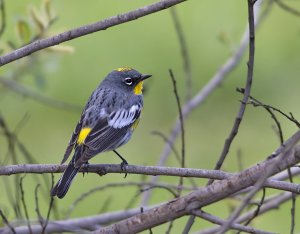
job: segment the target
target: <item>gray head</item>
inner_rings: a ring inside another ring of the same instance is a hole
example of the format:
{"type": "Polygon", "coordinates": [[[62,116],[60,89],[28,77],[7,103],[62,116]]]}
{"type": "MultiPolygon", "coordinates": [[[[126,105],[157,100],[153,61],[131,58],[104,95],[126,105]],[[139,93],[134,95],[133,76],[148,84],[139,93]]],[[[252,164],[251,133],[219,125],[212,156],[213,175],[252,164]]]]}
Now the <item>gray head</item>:
{"type": "Polygon", "coordinates": [[[117,89],[120,91],[129,92],[138,95],[142,94],[143,82],[143,81],[148,78],[152,76],[151,75],[145,74],[144,75],[137,71],[131,68],[126,67],[124,68],[119,68],[115,70],[114,70],[106,76],[106,78],[102,81],[101,86],[105,86],[110,88],[117,89]]]}

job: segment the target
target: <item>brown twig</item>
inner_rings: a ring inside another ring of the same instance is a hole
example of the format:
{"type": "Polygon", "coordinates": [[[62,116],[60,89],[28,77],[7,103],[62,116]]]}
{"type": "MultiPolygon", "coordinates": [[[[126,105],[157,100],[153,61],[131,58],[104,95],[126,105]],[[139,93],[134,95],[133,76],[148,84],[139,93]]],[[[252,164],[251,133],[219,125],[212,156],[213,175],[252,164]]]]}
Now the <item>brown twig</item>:
{"type": "MultiPolygon", "coordinates": [[[[268,110],[272,110],[279,113],[283,116],[285,117],[292,122],[299,128],[300,128],[300,122],[295,118],[291,112],[290,111],[289,115],[285,113],[278,108],[263,103],[257,99],[251,96],[250,97],[251,101],[248,103],[251,104],[255,107],[260,106],[268,110]]],[[[244,91],[244,89],[242,89],[238,88],[237,91],[241,93],[245,92],[244,91]]],[[[283,140],[283,137],[282,138],[283,140]]]]}
{"type": "MultiPolygon", "coordinates": [[[[206,220],[213,223],[221,225],[226,221],[220,218],[208,213],[198,210],[200,211],[193,211],[193,215],[197,216],[206,220]]],[[[268,232],[260,230],[255,228],[249,227],[246,226],[248,225],[243,225],[236,223],[234,223],[231,227],[231,228],[236,230],[245,232],[249,233],[262,234],[273,234],[272,232],[268,232]]]]}
{"type": "Polygon", "coordinates": [[[169,143],[169,139],[162,133],[158,131],[152,131],[151,133],[155,135],[159,136],[164,140],[166,144],[168,144],[175,156],[178,161],[179,164],[181,160],[180,158],[180,154],[179,153],[173,144],[172,145],[170,141],[169,143]]]}
{"type": "Polygon", "coordinates": [[[265,188],[263,188],[263,194],[260,201],[257,205],[257,209],[254,212],[253,216],[248,220],[247,221],[245,224],[246,227],[252,220],[253,220],[257,217],[260,211],[262,205],[264,204],[266,192],[265,188]]]}
{"type": "MultiPolygon", "coordinates": [[[[54,201],[54,197],[52,196],[50,196],[50,201],[47,214],[46,219],[43,226],[42,231],[43,234],[46,233],[46,229],[49,221],[50,215],[53,205],[54,201]]],[[[51,178],[52,184],[51,189],[53,188],[54,184],[54,176],[52,172],[51,174],[51,178]]]]}
{"type": "Polygon", "coordinates": [[[184,31],[181,25],[177,12],[175,7],[171,8],[170,9],[171,15],[174,25],[177,36],[179,42],[183,64],[183,69],[185,74],[186,90],[186,101],[190,100],[192,96],[192,80],[191,71],[190,58],[188,49],[184,33],[184,31]]]}
{"type": "MultiPolygon", "coordinates": [[[[277,209],[284,203],[290,200],[292,196],[293,195],[289,192],[285,192],[276,196],[271,199],[266,199],[267,203],[266,201],[261,207],[258,215],[261,215],[269,211],[273,209],[279,210],[277,209]]],[[[249,211],[244,214],[237,219],[235,223],[242,223],[251,218],[256,211],[256,209],[249,211]]],[[[219,229],[219,227],[215,227],[207,229],[197,232],[197,234],[216,234],[219,229]]]]}
{"type": "MultiPolygon", "coordinates": [[[[93,188],[88,191],[83,193],[75,199],[71,205],[69,207],[66,215],[67,219],[71,214],[77,205],[96,192],[111,188],[130,187],[130,186],[137,187],[139,188],[138,195],[142,192],[146,191],[144,190],[146,189],[139,189],[142,187],[146,186],[154,188],[154,187],[159,188],[164,188],[169,189],[171,190],[173,195],[174,195],[173,189],[178,189],[178,186],[172,185],[173,184],[158,183],[152,184],[154,183],[146,182],[122,182],[120,183],[110,183],[102,186],[98,186],[93,188]]],[[[182,189],[190,190],[194,189],[190,187],[182,187],[182,189]]]]}
{"type": "MultiPolygon", "coordinates": [[[[231,55],[211,78],[205,86],[190,100],[183,105],[182,110],[184,121],[188,116],[195,108],[200,106],[207,98],[227,77],[227,75],[235,69],[241,60],[246,48],[248,41],[248,26],[242,37],[239,45],[235,52],[231,55]]],[[[172,151],[169,145],[170,144],[174,144],[175,141],[180,132],[180,122],[178,118],[171,131],[171,133],[168,139],[169,144],[166,143],[160,155],[157,165],[162,167],[166,162],[171,151],[172,151]]],[[[270,5],[260,16],[256,15],[256,21],[255,19],[256,27],[267,16],[271,9],[270,5]]],[[[149,199],[151,195],[150,193],[145,193],[143,199],[141,203],[143,205],[147,204],[149,199]]],[[[257,12],[259,11],[261,4],[260,0],[257,5],[257,12]]],[[[158,179],[158,177],[155,177],[150,181],[155,183],[158,179]]]]}
{"type": "Polygon", "coordinates": [[[43,226],[44,220],[40,212],[39,206],[38,193],[38,189],[40,186],[40,184],[36,184],[38,185],[35,188],[34,195],[35,193],[35,212],[36,210],[38,220],[41,226],[42,228],[43,226]]]}
{"type": "Polygon", "coordinates": [[[23,206],[24,211],[27,224],[28,229],[30,234],[32,234],[31,224],[30,224],[28,212],[27,207],[25,200],[25,193],[23,187],[23,181],[24,177],[21,177],[20,180],[19,184],[20,188],[21,196],[21,202],[23,206]]]}
{"type": "MultiPolygon", "coordinates": [[[[171,69],[169,69],[169,73],[172,81],[174,94],[175,94],[178,111],[179,115],[181,130],[181,167],[184,168],[185,168],[185,163],[186,159],[185,154],[185,134],[184,125],[184,121],[182,113],[180,98],[178,92],[176,82],[176,80],[173,73],[171,69]]],[[[180,182],[179,186],[182,186],[183,184],[182,176],[180,182]]],[[[178,191],[179,193],[181,192],[179,191],[178,191]]]]}
{"type": "MultiPolygon", "coordinates": [[[[173,86],[173,90],[175,95],[177,105],[179,114],[180,125],[181,131],[181,167],[184,168],[185,166],[185,138],[184,121],[182,113],[181,105],[176,83],[176,80],[173,73],[171,69],[169,69],[170,78],[171,78],[173,86]]],[[[182,190],[180,189],[183,185],[183,177],[180,177],[179,182],[179,188],[177,191],[177,196],[178,198],[181,194],[182,190]]],[[[168,228],[166,232],[168,234],[170,233],[173,226],[173,224],[174,220],[173,220],[169,222],[169,224],[168,228]]],[[[175,16],[175,21],[176,19],[176,13],[174,10],[173,15],[173,20],[175,16]]],[[[177,25],[177,27],[180,27],[180,25],[177,25]]],[[[190,99],[190,97],[186,98],[189,99],[190,99]]],[[[176,23],[179,24],[179,22],[176,23]]],[[[180,28],[176,29],[179,30],[179,29],[180,28]]],[[[188,92],[190,91],[188,90],[187,90],[188,92]]]]}
{"type": "MultiPolygon", "coordinates": [[[[245,112],[246,108],[246,102],[247,104],[249,98],[252,85],[254,65],[255,41],[255,34],[254,11],[254,5],[256,1],[257,0],[248,0],[248,6],[249,28],[249,57],[247,65],[248,65],[248,69],[246,82],[244,95],[240,105],[240,107],[234,122],[234,124],[228,137],[225,142],[222,152],[216,165],[216,166],[213,168],[217,170],[221,168],[226,157],[229,151],[231,145],[234,139],[237,134],[245,112]]],[[[211,184],[214,180],[210,180],[207,184],[211,184]]]]}
{"type": "MultiPolygon", "coordinates": [[[[270,160],[271,158],[275,159],[265,168],[264,174],[263,172],[260,177],[256,180],[255,184],[251,190],[247,195],[244,200],[240,205],[240,206],[235,209],[230,216],[227,221],[222,227],[219,232],[220,233],[225,233],[231,225],[235,221],[242,211],[249,203],[256,193],[261,189],[263,184],[267,179],[270,175],[273,170],[284,160],[284,158],[289,151],[294,151],[289,147],[291,147],[296,144],[298,140],[294,141],[292,140],[288,140],[290,144],[286,144],[286,142],[279,147],[277,151],[275,151],[268,159],[270,160]]],[[[290,167],[292,165],[288,165],[286,169],[290,167]]]]}
{"type": "MultiPolygon", "coordinates": [[[[278,120],[273,112],[274,111],[278,112],[279,113],[288,119],[292,122],[296,124],[297,127],[300,127],[300,124],[298,120],[296,120],[292,114],[291,112],[290,115],[290,116],[284,113],[284,112],[277,108],[273,107],[269,105],[264,104],[255,98],[250,96],[251,101],[249,103],[256,107],[259,106],[260,106],[267,110],[271,115],[272,119],[274,119],[275,122],[278,129],[278,131],[280,139],[280,144],[283,144],[284,140],[280,122],[278,120]]],[[[295,221],[295,212],[296,200],[296,196],[294,193],[292,197],[291,217],[291,229],[290,233],[292,234],[294,233],[295,221]]],[[[290,182],[293,183],[293,179],[291,171],[291,169],[289,168],[287,169],[290,182]]],[[[244,92],[244,89],[237,89],[238,92],[244,92]]]]}
{"type": "Polygon", "coordinates": [[[217,181],[206,187],[201,188],[196,191],[180,197],[150,210],[109,226],[101,228],[94,233],[96,234],[112,232],[121,234],[128,233],[134,233],[143,231],[161,224],[181,217],[200,207],[203,207],[223,199],[240,190],[254,184],[257,181],[264,175],[267,168],[273,173],[267,173],[270,175],[286,169],[289,166],[294,165],[300,161],[300,147],[296,147],[294,152],[293,150],[285,151],[288,148],[292,147],[300,138],[300,130],[291,138],[285,142],[286,148],[279,147],[276,151],[277,154],[281,153],[283,157],[269,158],[263,162],[259,163],[252,167],[247,169],[240,173],[234,175],[225,180],[217,181]],[[273,165],[276,161],[276,167],[269,167],[269,165],[273,165]],[[282,163],[277,164],[279,158],[282,163]]]}
{"type": "Polygon", "coordinates": [[[0,208],[0,215],[3,221],[9,229],[13,234],[16,234],[16,232],[14,228],[9,222],[4,214],[0,208]]]}

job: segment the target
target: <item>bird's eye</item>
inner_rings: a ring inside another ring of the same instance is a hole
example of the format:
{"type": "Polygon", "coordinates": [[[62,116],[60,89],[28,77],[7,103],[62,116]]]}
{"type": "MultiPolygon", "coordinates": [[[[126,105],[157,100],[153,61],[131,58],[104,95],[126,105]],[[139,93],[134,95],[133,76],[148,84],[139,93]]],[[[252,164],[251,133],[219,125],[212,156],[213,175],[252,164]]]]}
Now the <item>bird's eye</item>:
{"type": "Polygon", "coordinates": [[[129,86],[133,84],[133,79],[131,78],[125,78],[125,80],[124,80],[126,85],[130,85],[129,86]]]}

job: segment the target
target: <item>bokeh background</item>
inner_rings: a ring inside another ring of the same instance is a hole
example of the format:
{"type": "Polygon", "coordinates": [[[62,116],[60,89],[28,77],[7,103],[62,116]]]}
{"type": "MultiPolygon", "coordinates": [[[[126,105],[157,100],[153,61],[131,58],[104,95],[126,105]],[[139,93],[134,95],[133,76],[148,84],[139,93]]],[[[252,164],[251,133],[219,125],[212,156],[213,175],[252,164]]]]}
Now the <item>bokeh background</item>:
{"type": "MultiPolygon", "coordinates": [[[[130,143],[118,150],[130,164],[143,165],[156,165],[164,145],[163,139],[150,133],[156,129],[168,135],[176,119],[177,108],[168,69],[172,69],[177,80],[180,96],[183,104],[186,93],[185,82],[179,43],[169,9],[133,21],[64,43],[68,48],[52,51],[42,51],[0,68],[0,76],[7,79],[16,78],[18,82],[33,91],[45,96],[83,107],[90,94],[108,72],[116,68],[126,66],[135,68],[141,72],[152,74],[153,78],[146,83],[145,92],[143,117],[130,143]],[[22,71],[15,77],[16,71],[22,71]]],[[[286,112],[292,112],[295,117],[299,119],[300,82],[299,78],[300,50],[300,18],[284,11],[275,4],[257,30],[256,39],[256,54],[252,95],[267,104],[275,106],[286,112]]],[[[247,1],[225,0],[227,1],[191,0],[176,6],[190,55],[193,89],[192,95],[196,94],[211,78],[218,69],[236,49],[247,24],[247,1]]],[[[72,111],[51,107],[16,93],[5,87],[0,85],[0,113],[11,129],[18,129],[17,135],[33,157],[40,163],[50,164],[60,162],[72,131],[80,116],[80,111],[72,111]]],[[[247,52],[238,66],[201,106],[192,112],[185,124],[186,136],[186,167],[212,169],[220,155],[225,139],[230,131],[242,97],[235,89],[244,86],[247,69],[247,52]]],[[[244,168],[248,167],[264,159],[278,147],[279,141],[273,127],[274,123],[264,109],[248,106],[247,110],[238,135],[233,144],[222,170],[233,172],[239,171],[238,154],[244,168]]],[[[46,37],[140,7],[155,1],[136,0],[126,1],[101,1],[67,0],[61,1],[53,0],[51,4],[52,11],[59,19],[47,30],[46,37]]],[[[28,22],[30,36],[38,31],[29,9],[36,8],[37,13],[42,12],[42,1],[35,1],[6,1],[6,29],[1,39],[2,54],[9,51],[8,41],[17,47],[22,44],[18,24],[19,20],[28,22]]],[[[77,217],[98,214],[106,204],[106,210],[122,210],[134,196],[137,189],[124,187],[109,189],[95,193],[78,205],[70,217],[77,217]]],[[[55,201],[61,218],[72,203],[81,193],[94,187],[116,182],[141,181],[141,176],[129,174],[125,180],[121,174],[111,174],[101,177],[93,174],[83,176],[78,174],[66,198],[55,201]]],[[[290,225],[290,201],[275,211],[269,212],[253,222],[255,227],[280,233],[288,233],[290,225]]],[[[16,217],[9,201],[16,194],[7,190],[6,184],[14,181],[14,176],[1,178],[0,208],[4,210],[10,221],[16,217]]],[[[34,193],[34,189],[37,183],[35,178],[42,175],[27,175],[23,180],[26,200],[30,217],[36,219],[34,193]]],[[[228,200],[205,209],[221,217],[227,217],[234,206],[240,203],[236,201],[228,200]]],[[[108,152],[94,158],[90,163],[121,163],[113,153],[108,152]]],[[[171,199],[172,195],[162,190],[154,190],[150,203],[154,204],[171,199]]],[[[5,159],[8,149],[7,140],[0,134],[0,161],[4,164],[12,163],[9,159],[5,159]]],[[[279,116],[286,138],[297,130],[296,126],[279,116]]],[[[175,222],[173,233],[181,233],[187,217],[175,222]]],[[[210,226],[206,221],[197,219],[192,231],[200,230],[210,226]]],[[[285,3],[300,11],[300,1],[292,0],[284,0],[285,3]]],[[[166,166],[179,166],[174,155],[170,155],[166,166]]],[[[47,198],[40,199],[40,205],[44,215],[47,210],[47,198]]],[[[179,183],[176,178],[160,177],[161,182],[179,183]]],[[[166,230],[167,225],[152,230],[157,234],[166,230]]],[[[17,150],[17,156],[20,163],[27,163],[24,158],[17,150]]],[[[49,190],[46,184],[41,182],[41,186],[44,191],[49,190]]],[[[206,180],[197,179],[199,185],[205,185],[206,180]]],[[[262,11],[270,1],[263,0],[262,11]]],[[[140,201],[138,196],[133,207],[138,206],[140,201]]],[[[300,232],[300,223],[296,222],[296,230],[300,232]]],[[[267,195],[271,195],[274,191],[268,188],[267,195]]],[[[176,147],[180,149],[179,139],[176,147]]]]}

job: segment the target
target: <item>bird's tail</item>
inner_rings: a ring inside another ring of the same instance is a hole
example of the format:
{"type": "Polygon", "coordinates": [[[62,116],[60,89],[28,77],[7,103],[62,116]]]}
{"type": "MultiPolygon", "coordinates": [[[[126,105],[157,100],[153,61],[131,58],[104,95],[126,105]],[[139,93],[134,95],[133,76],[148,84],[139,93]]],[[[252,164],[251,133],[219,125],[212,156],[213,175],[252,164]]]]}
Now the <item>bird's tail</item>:
{"type": "Polygon", "coordinates": [[[65,196],[74,178],[78,172],[80,168],[80,166],[75,166],[76,162],[76,159],[79,159],[81,154],[82,153],[80,149],[76,149],[75,153],[72,160],[71,160],[63,174],[57,183],[53,188],[51,191],[51,196],[56,196],[61,199],[62,198],[65,196]]]}

